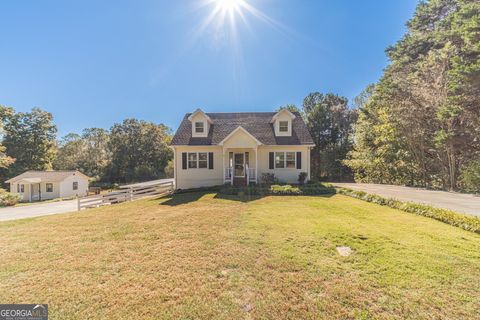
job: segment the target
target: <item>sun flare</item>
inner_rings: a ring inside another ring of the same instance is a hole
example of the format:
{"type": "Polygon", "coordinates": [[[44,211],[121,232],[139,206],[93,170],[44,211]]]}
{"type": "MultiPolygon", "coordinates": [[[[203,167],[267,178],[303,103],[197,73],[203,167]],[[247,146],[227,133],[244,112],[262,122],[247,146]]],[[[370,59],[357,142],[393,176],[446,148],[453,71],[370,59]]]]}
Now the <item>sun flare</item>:
{"type": "Polygon", "coordinates": [[[227,12],[238,11],[245,3],[245,1],[243,0],[215,0],[215,2],[217,6],[220,10],[225,12],[226,10],[227,12]]]}

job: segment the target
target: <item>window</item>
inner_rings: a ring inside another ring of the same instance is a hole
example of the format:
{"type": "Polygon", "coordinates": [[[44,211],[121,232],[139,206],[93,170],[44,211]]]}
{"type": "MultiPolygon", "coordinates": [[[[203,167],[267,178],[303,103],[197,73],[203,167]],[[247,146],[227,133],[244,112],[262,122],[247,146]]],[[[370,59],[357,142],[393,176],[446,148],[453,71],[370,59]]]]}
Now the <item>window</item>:
{"type": "Polygon", "coordinates": [[[197,153],[188,153],[188,169],[197,168],[197,153]]]}
{"type": "Polygon", "coordinates": [[[73,190],[78,190],[78,182],[73,182],[73,190]]]}
{"type": "Polygon", "coordinates": [[[286,168],[291,168],[295,169],[296,167],[296,153],[294,152],[286,152],[286,168]]]}
{"type": "Polygon", "coordinates": [[[198,133],[204,133],[204,122],[195,122],[195,132],[198,133]]]}
{"type": "Polygon", "coordinates": [[[285,168],[290,169],[295,169],[296,167],[296,152],[275,152],[275,168],[279,168],[281,169],[285,168]]]}
{"type": "Polygon", "coordinates": [[[207,168],[208,166],[208,157],[207,153],[198,153],[198,168],[207,168]]]}
{"type": "Polygon", "coordinates": [[[279,132],[288,132],[289,130],[289,122],[287,121],[279,121],[279,132]]]}
{"type": "Polygon", "coordinates": [[[17,193],[24,193],[24,184],[17,184],[17,193]]]}
{"type": "Polygon", "coordinates": [[[51,183],[46,183],[46,192],[53,192],[53,184],[51,183]]]}
{"type": "Polygon", "coordinates": [[[283,152],[276,152],[275,155],[275,168],[285,168],[285,153],[283,152]]]}

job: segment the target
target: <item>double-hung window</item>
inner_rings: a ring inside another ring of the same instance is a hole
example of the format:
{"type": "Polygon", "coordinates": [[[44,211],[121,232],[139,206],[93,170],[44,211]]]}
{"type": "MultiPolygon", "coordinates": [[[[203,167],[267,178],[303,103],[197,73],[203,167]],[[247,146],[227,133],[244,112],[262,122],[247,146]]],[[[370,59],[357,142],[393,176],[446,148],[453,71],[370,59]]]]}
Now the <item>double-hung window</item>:
{"type": "Polygon", "coordinates": [[[296,153],[294,152],[286,152],[286,168],[293,169],[297,168],[296,167],[296,153]]]}
{"type": "Polygon", "coordinates": [[[73,189],[74,190],[78,190],[78,182],[73,182],[73,187],[72,185],[73,189]]]}
{"type": "Polygon", "coordinates": [[[275,168],[283,169],[284,168],[291,169],[295,169],[296,167],[296,152],[275,152],[275,168]]]}
{"type": "Polygon", "coordinates": [[[204,169],[208,168],[208,153],[204,152],[199,152],[201,153],[188,153],[188,169],[195,169],[199,168],[200,169],[204,169]]]}
{"type": "Polygon", "coordinates": [[[208,168],[208,157],[207,153],[198,153],[198,168],[208,168]]]}
{"type": "Polygon", "coordinates": [[[288,132],[289,126],[289,122],[287,121],[279,121],[279,132],[288,132]]]}
{"type": "Polygon", "coordinates": [[[46,183],[46,192],[53,192],[53,184],[51,183],[46,183]]]}
{"type": "Polygon", "coordinates": [[[195,133],[204,133],[204,122],[195,122],[195,133]]]}
{"type": "Polygon", "coordinates": [[[17,184],[17,193],[24,193],[24,184],[17,184]]]}
{"type": "Polygon", "coordinates": [[[197,153],[188,153],[188,167],[189,169],[193,169],[197,168],[197,153]]]}
{"type": "Polygon", "coordinates": [[[285,153],[283,152],[276,152],[275,155],[275,168],[285,168],[285,153]]]}

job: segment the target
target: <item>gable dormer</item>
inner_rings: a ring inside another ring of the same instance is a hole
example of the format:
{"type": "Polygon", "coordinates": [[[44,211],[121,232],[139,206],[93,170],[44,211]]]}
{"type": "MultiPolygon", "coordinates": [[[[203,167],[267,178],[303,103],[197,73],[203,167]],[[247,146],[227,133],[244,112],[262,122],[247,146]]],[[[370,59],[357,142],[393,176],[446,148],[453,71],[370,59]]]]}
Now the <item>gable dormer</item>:
{"type": "Polygon", "coordinates": [[[273,116],[271,122],[274,126],[275,136],[292,136],[292,123],[293,121],[296,117],[293,113],[286,109],[282,109],[273,116]]]}
{"type": "Polygon", "coordinates": [[[192,137],[207,137],[212,121],[210,117],[204,113],[201,109],[198,109],[188,117],[188,119],[191,123],[192,127],[192,137]]]}

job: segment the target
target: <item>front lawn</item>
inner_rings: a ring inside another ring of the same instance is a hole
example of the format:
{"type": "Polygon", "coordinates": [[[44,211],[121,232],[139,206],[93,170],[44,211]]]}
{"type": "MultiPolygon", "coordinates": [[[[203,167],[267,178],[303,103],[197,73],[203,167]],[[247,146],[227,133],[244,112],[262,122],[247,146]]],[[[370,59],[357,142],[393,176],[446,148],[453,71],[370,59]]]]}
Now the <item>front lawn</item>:
{"type": "Polygon", "coordinates": [[[202,193],[189,193],[169,198],[144,200],[75,213],[0,223],[0,303],[49,303],[50,319],[346,319],[393,318],[427,319],[438,318],[461,319],[478,317],[480,309],[480,236],[434,220],[340,195],[286,197],[278,196],[250,199],[202,193]],[[341,257],[336,250],[336,246],[349,246],[354,250],[350,257],[341,257]]]}

